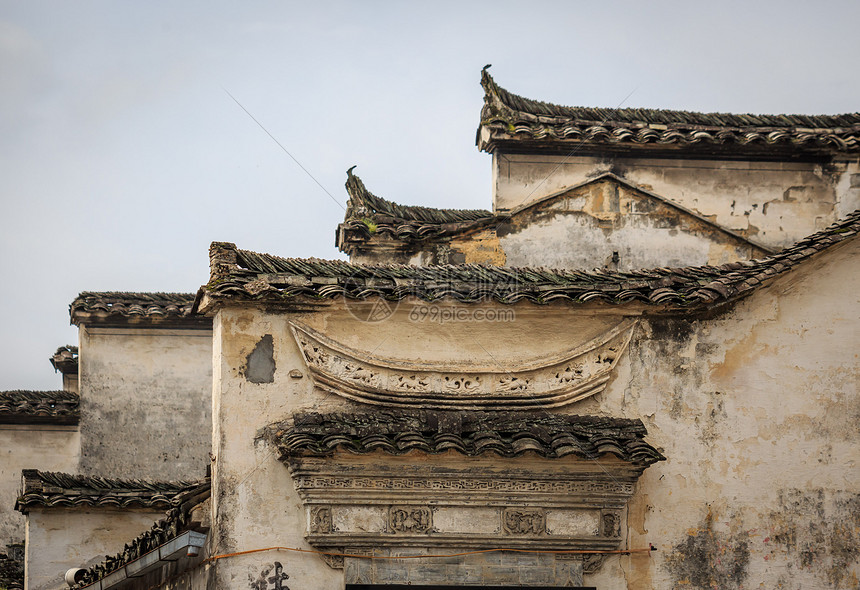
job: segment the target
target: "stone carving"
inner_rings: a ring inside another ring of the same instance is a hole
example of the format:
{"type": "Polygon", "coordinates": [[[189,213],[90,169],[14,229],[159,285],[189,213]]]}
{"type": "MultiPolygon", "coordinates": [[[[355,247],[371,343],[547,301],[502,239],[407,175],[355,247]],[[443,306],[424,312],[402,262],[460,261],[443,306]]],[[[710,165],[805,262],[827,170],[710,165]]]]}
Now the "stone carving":
{"type": "Polygon", "coordinates": [[[377,376],[373,371],[359,365],[345,364],[343,374],[349,379],[370,385],[374,384],[377,376]]]}
{"type": "Polygon", "coordinates": [[[511,535],[539,535],[545,533],[545,512],[541,509],[519,508],[505,508],[502,513],[502,527],[505,533],[511,535]]]}
{"type": "Polygon", "coordinates": [[[614,512],[604,512],[601,516],[601,532],[604,537],[616,537],[620,536],[620,518],[618,514],[614,512]]]}
{"type": "Polygon", "coordinates": [[[324,553],[320,554],[321,559],[330,567],[334,569],[344,569],[344,548],[340,547],[334,548],[327,547],[321,549],[324,553]]]}
{"type": "Polygon", "coordinates": [[[312,344],[308,341],[303,339],[300,342],[306,361],[310,363],[325,365],[329,362],[329,357],[327,353],[323,351],[321,346],[312,344]]]}
{"type": "Polygon", "coordinates": [[[397,375],[394,381],[394,387],[399,390],[420,391],[427,391],[429,382],[425,377],[417,375],[397,375]]]}
{"type": "Polygon", "coordinates": [[[607,554],[595,553],[593,554],[585,554],[583,558],[583,573],[588,574],[592,574],[598,571],[601,568],[607,554]]]}
{"type": "Polygon", "coordinates": [[[576,363],[566,367],[560,372],[556,373],[555,377],[559,383],[569,383],[582,380],[584,373],[584,367],[583,363],[576,363]]]}
{"type": "Polygon", "coordinates": [[[608,494],[628,496],[633,493],[634,484],[626,482],[574,481],[532,481],[505,479],[462,479],[396,478],[304,476],[299,475],[294,478],[297,490],[335,488],[346,489],[427,490],[479,491],[557,493],[564,494],[608,494]]]}
{"type": "Polygon", "coordinates": [[[471,393],[481,391],[481,376],[466,376],[461,375],[457,376],[443,376],[443,385],[446,390],[451,391],[458,391],[471,393]]]}
{"type": "Polygon", "coordinates": [[[496,391],[501,392],[508,391],[510,392],[523,391],[527,390],[531,383],[531,378],[519,377],[512,375],[507,375],[499,378],[496,388],[496,391]]]}
{"type": "Polygon", "coordinates": [[[316,533],[328,533],[332,532],[332,519],[331,508],[328,506],[314,506],[311,510],[310,531],[316,533]]]}
{"type": "Polygon", "coordinates": [[[392,506],[389,511],[389,525],[392,532],[397,533],[426,533],[430,531],[432,527],[432,513],[429,507],[411,506],[392,506]]]}
{"type": "Polygon", "coordinates": [[[626,348],[632,335],[637,320],[623,320],[600,336],[566,353],[549,359],[541,358],[522,361],[518,367],[477,371],[464,364],[462,372],[448,366],[434,368],[432,362],[409,368],[402,362],[374,356],[370,353],[355,350],[336,342],[308,327],[292,323],[291,328],[307,363],[310,375],[316,387],[358,402],[394,407],[415,406],[430,409],[459,409],[526,410],[566,405],[603,391],[619,358],[626,348]]]}

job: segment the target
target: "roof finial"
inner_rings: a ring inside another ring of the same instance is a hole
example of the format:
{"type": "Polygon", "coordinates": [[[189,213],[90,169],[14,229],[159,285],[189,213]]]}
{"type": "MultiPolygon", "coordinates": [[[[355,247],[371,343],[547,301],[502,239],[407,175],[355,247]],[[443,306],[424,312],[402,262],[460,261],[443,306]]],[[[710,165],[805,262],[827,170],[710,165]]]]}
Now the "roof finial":
{"type": "Polygon", "coordinates": [[[482,72],[486,72],[491,66],[492,68],[492,64],[487,64],[482,68],[482,72]]]}
{"type": "Polygon", "coordinates": [[[352,177],[353,175],[352,171],[358,166],[356,165],[352,165],[347,171],[348,177],[352,177]]]}

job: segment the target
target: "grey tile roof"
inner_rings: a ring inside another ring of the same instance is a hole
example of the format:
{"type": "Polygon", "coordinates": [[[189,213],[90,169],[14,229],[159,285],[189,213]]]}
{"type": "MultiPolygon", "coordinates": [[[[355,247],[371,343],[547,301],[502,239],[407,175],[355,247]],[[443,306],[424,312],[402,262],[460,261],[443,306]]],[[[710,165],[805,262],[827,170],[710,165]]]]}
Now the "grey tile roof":
{"type": "Polygon", "coordinates": [[[7,545],[6,552],[0,552],[0,588],[8,590],[22,590],[24,587],[24,545],[22,543],[7,545]]]}
{"type": "Polygon", "coordinates": [[[78,346],[66,345],[58,348],[56,352],[49,359],[55,370],[65,374],[76,374],[78,371],[78,346]]]}
{"type": "Polygon", "coordinates": [[[77,325],[83,322],[100,323],[122,320],[123,322],[132,321],[165,321],[188,320],[188,313],[194,301],[194,295],[185,293],[110,292],[82,292],[70,305],[71,322],[77,325]]]}
{"type": "Polygon", "coordinates": [[[299,456],[328,456],[339,450],[360,454],[378,451],[398,455],[417,450],[433,454],[454,450],[464,455],[476,456],[489,451],[508,458],[532,451],[543,457],[555,459],[571,455],[586,459],[595,459],[607,452],[636,465],[648,465],[665,459],[657,450],[644,441],[646,429],[640,420],[553,414],[530,414],[522,412],[380,411],[372,413],[340,414],[304,413],[268,428],[268,437],[278,448],[283,458],[299,456]]]}
{"type": "Polygon", "coordinates": [[[443,234],[461,230],[481,222],[491,221],[496,218],[490,210],[473,210],[441,209],[417,206],[403,206],[375,195],[368,190],[360,178],[352,173],[353,167],[347,171],[348,178],[345,186],[350,197],[344,223],[355,229],[362,229],[368,233],[388,233],[401,238],[417,238],[436,237],[443,234]]]}
{"type": "Polygon", "coordinates": [[[485,265],[406,266],[396,265],[364,266],[336,260],[292,259],[240,250],[234,244],[215,242],[210,247],[210,282],[199,290],[196,310],[206,308],[221,301],[255,301],[293,303],[316,299],[384,297],[389,300],[400,300],[410,295],[426,301],[453,300],[466,303],[492,300],[511,305],[524,300],[539,304],[561,300],[573,303],[596,302],[622,304],[634,302],[671,309],[697,309],[727,302],[748,294],[772,278],[788,271],[816,254],[855,237],[860,229],[859,210],[827,228],[769,257],[715,266],[646,269],[633,272],[615,272],[498,267],[485,265]]]}
{"type": "Polygon", "coordinates": [[[408,244],[442,239],[496,223],[500,221],[490,210],[439,209],[426,207],[400,205],[377,196],[367,190],[361,179],[352,172],[353,168],[348,169],[347,190],[350,197],[344,220],[337,228],[336,246],[342,251],[351,255],[381,238],[384,242],[395,240],[408,244]]]}
{"type": "Polygon", "coordinates": [[[468,230],[485,226],[500,220],[489,210],[479,210],[438,209],[426,207],[400,205],[377,196],[367,190],[361,179],[352,172],[354,167],[349,169],[346,188],[350,197],[344,220],[338,227],[337,238],[337,245],[341,251],[350,252],[350,245],[361,244],[375,238],[391,238],[406,242],[418,242],[436,239],[454,235],[459,235],[468,230]]]}
{"type": "MultiPolygon", "coordinates": [[[[652,109],[567,107],[521,97],[500,87],[485,68],[482,72],[482,83],[485,95],[480,124],[494,136],[494,141],[517,140],[537,141],[572,140],[597,144],[698,146],[719,145],[736,149],[830,150],[840,152],[860,152],[860,112],[835,115],[767,115],[708,113],[652,109]]],[[[492,152],[491,143],[482,143],[479,138],[479,147],[492,152]]]]}
{"type": "Polygon", "coordinates": [[[105,556],[105,560],[89,568],[84,574],[82,580],[73,588],[84,588],[100,580],[112,572],[138,559],[188,530],[198,530],[197,523],[191,521],[191,510],[208,499],[211,493],[211,482],[208,478],[197,482],[173,498],[172,506],[167,512],[165,518],[159,520],[149,529],[125,544],[123,550],[117,554],[105,556]]]}
{"type": "Polygon", "coordinates": [[[25,512],[35,506],[52,507],[68,507],[95,506],[121,508],[131,507],[168,508],[173,505],[178,496],[200,485],[199,481],[177,481],[157,482],[141,480],[125,480],[33,470],[24,470],[22,474],[23,483],[21,493],[16,503],[16,509],[25,512]]]}
{"type": "Polygon", "coordinates": [[[0,392],[0,423],[30,423],[77,424],[80,416],[79,409],[80,397],[75,393],[61,390],[53,391],[41,391],[13,390],[0,392]]]}

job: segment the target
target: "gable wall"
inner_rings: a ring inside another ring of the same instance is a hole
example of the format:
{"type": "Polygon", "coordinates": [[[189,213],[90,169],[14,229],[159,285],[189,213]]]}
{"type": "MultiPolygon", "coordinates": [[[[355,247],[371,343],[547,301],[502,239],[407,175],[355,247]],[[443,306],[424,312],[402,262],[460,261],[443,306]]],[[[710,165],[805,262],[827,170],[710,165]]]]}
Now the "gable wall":
{"type": "Polygon", "coordinates": [[[183,330],[84,326],[80,329],[81,445],[80,474],[96,476],[161,480],[202,478],[205,473],[211,436],[211,364],[212,330],[188,329],[183,330]]]}
{"type": "Polygon", "coordinates": [[[24,541],[25,535],[25,516],[14,509],[16,499],[20,491],[22,470],[27,469],[36,469],[48,471],[74,472],[77,468],[80,452],[80,434],[76,425],[25,424],[1,424],[0,429],[0,552],[4,551],[7,544],[24,541]]]}
{"type": "MultiPolygon", "coordinates": [[[[854,265],[860,245],[856,239],[803,264],[717,318],[693,320],[654,317],[641,319],[605,393],[548,412],[642,418],[649,432],[648,441],[662,450],[668,459],[645,470],[625,515],[628,548],[657,547],[656,553],[608,557],[598,573],[585,577],[585,584],[603,588],[651,589],[676,587],[765,588],[855,587],[859,573],[860,485],[856,476],[858,411],[856,334],[860,328],[856,300],[860,282],[854,265]]],[[[275,450],[258,438],[260,429],[297,411],[373,411],[373,407],[314,389],[287,321],[300,320],[349,346],[407,362],[483,363],[497,366],[573,347],[601,317],[611,323],[614,313],[637,310],[602,306],[465,305],[439,301],[435,308],[514,310],[503,322],[449,315],[421,319],[412,311],[435,306],[402,302],[384,322],[363,322],[355,310],[334,301],[326,310],[309,314],[288,314],[244,307],[219,311],[216,352],[217,457],[215,475],[217,554],[277,545],[308,547],[302,538],[308,524],[288,469],[274,458],[275,450]],[[255,350],[271,356],[273,363],[249,363],[255,350]]],[[[342,588],[344,571],[330,569],[316,556],[280,552],[236,557],[218,563],[218,580],[227,587],[242,587],[279,560],[297,588],[342,588]]]]}
{"type": "Polygon", "coordinates": [[[27,582],[27,590],[61,590],[69,588],[63,580],[64,572],[73,567],[87,567],[103,562],[105,555],[114,555],[122,550],[124,544],[150,528],[156,520],[164,517],[164,511],[145,509],[116,510],[108,508],[86,509],[49,509],[33,508],[27,516],[25,559],[25,574],[27,582]]]}
{"type": "Polygon", "coordinates": [[[498,226],[499,244],[509,266],[543,266],[553,268],[602,268],[624,271],[646,268],[714,265],[765,256],[767,252],[738,237],[722,231],[714,225],[669,205],[662,201],[609,178],[575,188],[514,214],[510,222],[498,226]]]}
{"type": "Polygon", "coordinates": [[[630,546],[657,545],[660,549],[650,557],[625,557],[607,565],[591,582],[598,587],[613,587],[622,578],[630,589],[670,588],[685,584],[705,588],[854,588],[860,575],[860,519],[860,485],[856,476],[859,435],[855,425],[860,416],[856,340],[859,327],[856,293],[860,285],[855,266],[860,244],[856,240],[805,264],[764,288],[718,319],[694,321],[655,318],[643,324],[616,379],[601,397],[582,402],[576,411],[640,417],[648,429],[650,443],[663,448],[668,460],[645,471],[628,512],[630,546]]]}
{"type": "Polygon", "coordinates": [[[718,224],[773,248],[785,247],[827,226],[860,206],[860,167],[856,160],[823,165],[812,163],[629,158],[615,157],[528,155],[495,153],[493,157],[493,201],[495,210],[512,210],[586,181],[604,172],[611,172],[633,183],[711,219],[718,224]]]}

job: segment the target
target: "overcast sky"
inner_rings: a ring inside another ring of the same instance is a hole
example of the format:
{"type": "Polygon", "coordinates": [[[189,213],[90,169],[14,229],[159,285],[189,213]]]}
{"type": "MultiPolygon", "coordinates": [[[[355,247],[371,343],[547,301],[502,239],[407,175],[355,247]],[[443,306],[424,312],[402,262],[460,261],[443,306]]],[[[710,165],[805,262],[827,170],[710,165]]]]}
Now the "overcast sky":
{"type": "Polygon", "coordinates": [[[515,93],[560,104],[615,107],[629,95],[623,106],[715,111],[829,114],[859,110],[860,79],[858,75],[860,3],[718,2],[242,2],[76,2],[0,2],[0,286],[0,389],[59,389],[61,385],[47,359],[59,345],[77,342],[77,330],[68,324],[68,305],[81,290],[194,291],[208,279],[207,247],[213,239],[283,256],[338,258],[333,235],[343,215],[345,171],[353,164],[371,192],[401,203],[440,207],[490,208],[490,156],[476,151],[474,141],[482,100],[480,68],[490,62],[496,82],[515,93]],[[325,192],[294,163],[228,95],[229,91],[325,188],[325,192]]]}

